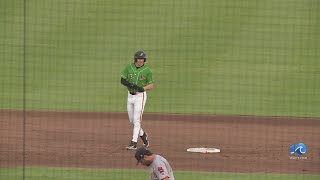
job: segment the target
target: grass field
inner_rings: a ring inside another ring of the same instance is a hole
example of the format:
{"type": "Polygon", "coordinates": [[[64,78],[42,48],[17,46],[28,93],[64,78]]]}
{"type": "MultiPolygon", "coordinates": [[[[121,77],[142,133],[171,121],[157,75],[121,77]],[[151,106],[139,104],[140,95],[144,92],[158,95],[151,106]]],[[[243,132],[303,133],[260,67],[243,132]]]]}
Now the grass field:
{"type": "MultiPolygon", "coordinates": [[[[51,168],[29,168],[25,170],[26,179],[30,179],[63,180],[67,180],[71,179],[84,180],[90,179],[91,180],[109,180],[138,179],[148,179],[148,170],[128,170],[124,169],[120,170],[114,169],[105,170],[99,169],[89,169],[51,168]]],[[[219,180],[246,180],[250,179],[271,180],[314,180],[319,179],[320,176],[316,175],[305,175],[283,174],[253,174],[229,173],[217,173],[195,172],[175,172],[175,179],[191,180],[195,179],[200,180],[210,180],[214,179],[219,180]]],[[[16,180],[21,179],[22,175],[22,170],[12,169],[0,169],[0,179],[11,180],[16,180]]]]}
{"type": "Polygon", "coordinates": [[[319,24],[317,20],[320,16],[317,0],[302,1],[298,0],[265,0],[261,1],[245,0],[218,1],[214,0],[190,1],[181,0],[175,1],[166,0],[160,1],[139,0],[132,2],[126,2],[110,0],[105,1],[97,0],[89,1],[71,0],[67,2],[61,0],[49,1],[27,0],[26,33],[24,37],[23,20],[23,5],[21,0],[0,1],[1,12],[0,17],[0,35],[1,41],[0,60],[0,109],[23,109],[23,60],[25,47],[26,73],[26,108],[59,111],[125,111],[126,91],[119,81],[120,74],[125,64],[131,62],[135,50],[144,49],[150,58],[146,61],[153,71],[155,80],[155,87],[150,93],[146,108],[147,112],[210,114],[225,114],[320,117],[320,77],[319,24]]]}

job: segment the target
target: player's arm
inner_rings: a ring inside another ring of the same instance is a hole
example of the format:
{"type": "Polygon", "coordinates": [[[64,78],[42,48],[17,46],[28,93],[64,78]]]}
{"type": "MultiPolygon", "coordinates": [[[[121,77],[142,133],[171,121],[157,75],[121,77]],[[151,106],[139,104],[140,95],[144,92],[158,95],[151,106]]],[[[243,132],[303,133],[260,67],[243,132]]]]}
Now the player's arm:
{"type": "Polygon", "coordinates": [[[153,83],[149,83],[151,84],[147,84],[147,85],[143,87],[139,87],[139,86],[136,88],[134,88],[138,90],[138,92],[143,92],[149,90],[153,88],[153,83]]]}
{"type": "Polygon", "coordinates": [[[147,74],[147,85],[143,87],[141,87],[135,88],[139,91],[137,92],[142,92],[152,89],[154,86],[153,81],[154,83],[153,79],[152,74],[151,72],[147,74]]]}
{"type": "Polygon", "coordinates": [[[132,87],[133,84],[128,81],[122,77],[121,78],[121,84],[127,87],[132,87]]]}
{"type": "Polygon", "coordinates": [[[153,84],[152,82],[151,84],[149,84],[143,87],[144,91],[152,89],[154,85],[153,84]]]}
{"type": "Polygon", "coordinates": [[[129,81],[126,80],[128,75],[128,65],[127,65],[122,72],[121,77],[121,81],[120,81],[122,85],[126,86],[127,88],[130,84],[129,85],[129,81]]]}
{"type": "Polygon", "coordinates": [[[163,162],[158,162],[156,169],[156,172],[155,173],[158,178],[158,179],[165,180],[169,180],[169,174],[168,170],[163,162]]]}
{"type": "Polygon", "coordinates": [[[145,90],[143,88],[131,83],[130,82],[123,78],[121,78],[121,84],[129,88],[132,88],[138,90],[139,92],[143,92],[145,90]]]}
{"type": "Polygon", "coordinates": [[[134,85],[135,84],[130,83],[127,79],[129,73],[128,69],[129,67],[128,64],[122,72],[121,77],[121,81],[120,79],[121,84],[129,88],[135,88],[134,85]]]}
{"type": "Polygon", "coordinates": [[[147,90],[151,90],[154,86],[154,82],[153,77],[151,71],[147,74],[147,82],[148,84],[142,88],[146,91],[147,90]]]}

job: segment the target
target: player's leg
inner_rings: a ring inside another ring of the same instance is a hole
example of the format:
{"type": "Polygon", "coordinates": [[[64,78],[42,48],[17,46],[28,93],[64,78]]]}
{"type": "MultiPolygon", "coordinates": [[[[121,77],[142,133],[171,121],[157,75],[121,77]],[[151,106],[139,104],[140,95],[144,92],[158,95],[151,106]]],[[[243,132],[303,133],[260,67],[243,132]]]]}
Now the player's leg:
{"type": "MultiPolygon", "coordinates": [[[[128,115],[129,121],[132,125],[134,127],[134,122],[133,124],[134,120],[134,99],[133,95],[132,95],[128,93],[127,108],[128,115]]],[[[136,146],[137,142],[130,141],[130,144],[125,148],[130,149],[136,149],[136,146]]],[[[133,133],[134,131],[134,130],[133,128],[133,133]]]]}
{"type": "Polygon", "coordinates": [[[140,123],[141,127],[139,132],[139,136],[143,136],[145,133],[142,128],[142,120],[143,118],[142,117],[146,103],[147,97],[147,95],[145,91],[144,93],[143,106],[141,107],[143,107],[141,111],[139,112],[141,112],[140,115],[140,123]]]}
{"type": "Polygon", "coordinates": [[[139,136],[141,136],[145,133],[144,132],[141,126],[142,116],[144,109],[147,97],[145,92],[143,93],[138,94],[136,99],[134,103],[134,115],[133,122],[134,128],[133,137],[132,141],[137,142],[139,136]]]}
{"type": "Polygon", "coordinates": [[[134,112],[134,104],[132,103],[128,100],[127,105],[127,109],[129,121],[133,126],[134,112]]]}
{"type": "Polygon", "coordinates": [[[145,92],[145,96],[143,104],[143,108],[141,112],[141,116],[140,121],[141,127],[139,133],[139,135],[143,142],[143,144],[145,147],[149,147],[150,143],[149,142],[147,133],[144,131],[143,132],[142,125],[142,115],[144,111],[144,106],[145,108],[147,98],[147,94],[145,92]]]}
{"type": "Polygon", "coordinates": [[[135,141],[139,137],[142,139],[143,143],[144,146],[147,147],[149,146],[148,136],[146,132],[145,133],[142,127],[142,117],[144,110],[145,105],[146,103],[147,97],[146,93],[142,93],[140,98],[142,98],[136,101],[135,105],[134,126],[134,134],[133,138],[135,141]]]}

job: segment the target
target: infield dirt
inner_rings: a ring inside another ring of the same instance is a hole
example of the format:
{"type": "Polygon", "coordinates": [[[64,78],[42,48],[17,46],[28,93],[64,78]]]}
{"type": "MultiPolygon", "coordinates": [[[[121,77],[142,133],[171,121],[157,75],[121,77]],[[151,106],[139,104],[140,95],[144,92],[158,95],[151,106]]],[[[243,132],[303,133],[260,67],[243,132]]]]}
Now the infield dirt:
{"type": "MultiPolygon", "coordinates": [[[[142,125],[149,135],[150,143],[150,150],[167,158],[175,171],[241,172],[246,173],[256,172],[263,173],[320,174],[320,119],[312,118],[257,117],[253,116],[188,115],[180,115],[144,113],[142,125]],[[290,144],[302,142],[307,145],[307,153],[302,156],[291,156],[289,152],[290,144]],[[221,153],[207,154],[185,152],[188,147],[213,147],[221,149],[221,153]],[[304,159],[292,159],[292,157],[304,157],[304,159]]],[[[0,114],[0,167],[21,167],[25,156],[25,166],[75,167],[94,168],[140,169],[144,167],[135,165],[134,152],[125,148],[129,144],[132,134],[132,128],[127,119],[127,113],[96,113],[74,112],[51,112],[29,111],[24,115],[22,111],[2,110],[0,114]],[[25,153],[22,151],[25,143],[25,153]]],[[[142,146],[141,140],[137,143],[142,146]]]]}

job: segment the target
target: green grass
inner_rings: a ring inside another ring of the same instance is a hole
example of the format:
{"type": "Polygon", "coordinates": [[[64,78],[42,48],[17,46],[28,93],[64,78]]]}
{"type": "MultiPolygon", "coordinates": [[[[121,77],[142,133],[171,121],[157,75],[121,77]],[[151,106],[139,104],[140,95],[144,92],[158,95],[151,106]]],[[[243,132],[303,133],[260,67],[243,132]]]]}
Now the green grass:
{"type": "MultiPolygon", "coordinates": [[[[50,168],[25,168],[25,179],[32,180],[44,180],[42,179],[51,180],[121,180],[138,179],[145,180],[149,179],[147,170],[128,170],[124,169],[120,170],[114,169],[92,169],[50,168]]],[[[174,172],[175,179],[191,180],[195,179],[200,180],[213,180],[211,179],[220,180],[253,180],[257,179],[262,180],[315,180],[320,178],[320,176],[318,175],[278,174],[262,174],[256,173],[252,174],[236,173],[218,173],[196,172],[174,172]]],[[[18,180],[22,179],[22,169],[8,168],[0,168],[0,180],[18,180]]]]}
{"type": "MultiPolygon", "coordinates": [[[[111,0],[93,0],[89,1],[69,0],[68,2],[61,0],[49,1],[27,0],[26,33],[26,108],[57,111],[126,111],[126,90],[120,83],[120,74],[125,64],[131,62],[134,51],[140,49],[145,50],[149,57],[147,63],[154,72],[155,88],[150,92],[145,112],[212,114],[228,114],[282,116],[320,117],[320,40],[320,25],[317,21],[320,17],[320,12],[316,0],[259,0],[231,0],[227,1],[211,0],[194,1],[188,0],[163,0],[159,1],[141,0],[130,2],[111,0]]],[[[23,105],[23,5],[21,0],[0,1],[0,78],[0,109],[22,109],[23,105]]]]}

